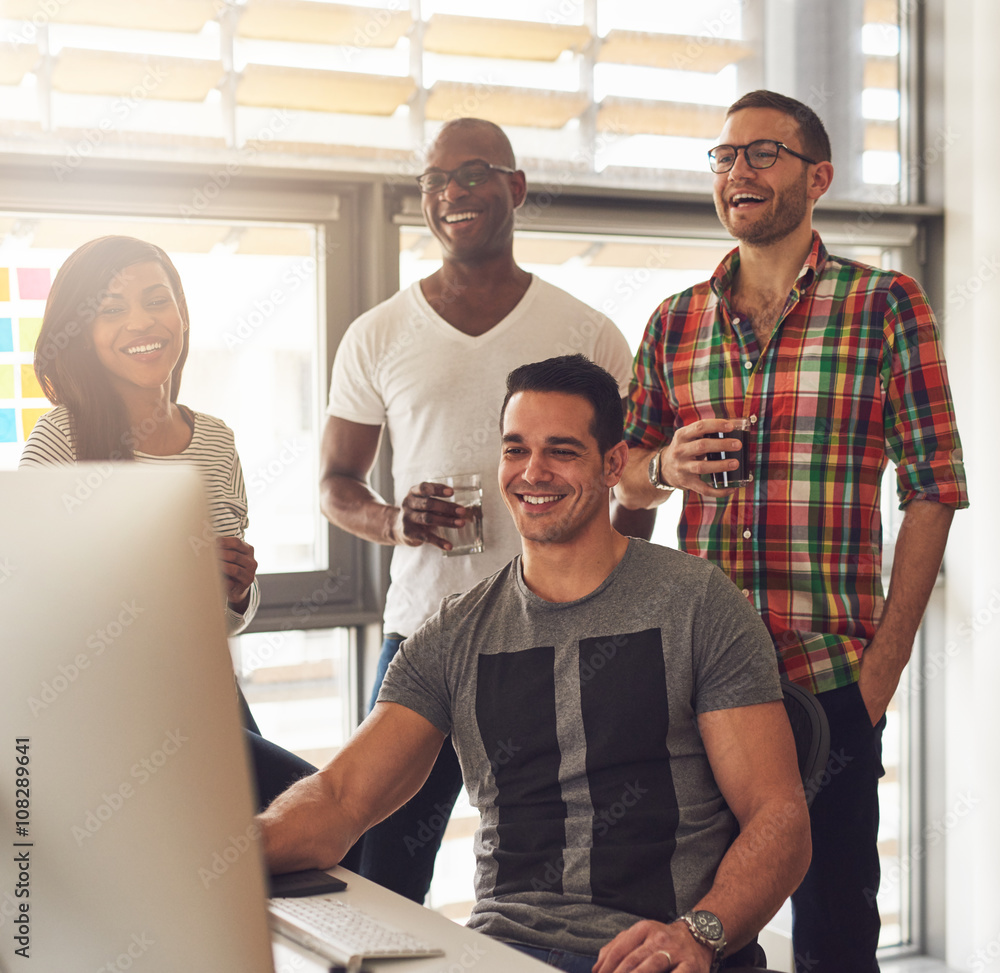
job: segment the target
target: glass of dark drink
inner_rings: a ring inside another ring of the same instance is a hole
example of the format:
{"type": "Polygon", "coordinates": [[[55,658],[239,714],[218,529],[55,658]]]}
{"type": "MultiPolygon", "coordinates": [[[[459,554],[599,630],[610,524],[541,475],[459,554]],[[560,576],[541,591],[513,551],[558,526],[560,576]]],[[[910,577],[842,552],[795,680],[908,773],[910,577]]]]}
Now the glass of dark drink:
{"type": "Polygon", "coordinates": [[[734,439],[741,441],[741,449],[730,452],[716,452],[707,454],[706,458],[711,461],[716,461],[738,459],[740,466],[736,469],[711,473],[713,487],[717,489],[726,489],[748,484],[753,478],[748,466],[747,447],[751,423],[748,418],[736,418],[728,420],[734,425],[730,432],[720,432],[708,434],[705,438],[734,439]]]}

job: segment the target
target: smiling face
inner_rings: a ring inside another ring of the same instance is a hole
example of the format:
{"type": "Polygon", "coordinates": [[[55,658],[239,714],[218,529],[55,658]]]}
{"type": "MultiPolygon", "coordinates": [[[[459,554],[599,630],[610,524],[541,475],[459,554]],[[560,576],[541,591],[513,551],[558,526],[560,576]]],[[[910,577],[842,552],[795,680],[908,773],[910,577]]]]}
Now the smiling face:
{"type": "Polygon", "coordinates": [[[609,489],[619,480],[627,452],[624,443],[619,443],[602,456],[592,430],[595,409],[584,397],[558,392],[518,392],[510,398],[503,419],[502,452],[498,478],[502,496],[522,537],[527,541],[545,544],[566,544],[581,538],[591,526],[609,525],[609,489]]]}
{"type": "Polygon", "coordinates": [[[137,389],[165,389],[169,397],[172,372],[182,353],[186,327],[167,273],[159,262],[149,261],[128,266],[114,276],[100,296],[91,332],[95,353],[111,382],[121,394],[127,395],[137,389]]]}
{"type": "MultiPolygon", "coordinates": [[[[714,175],[713,195],[719,219],[731,235],[743,243],[765,246],[779,241],[798,231],[811,227],[811,202],[823,194],[829,184],[826,171],[832,176],[832,167],[827,163],[811,165],[780,149],[774,166],[766,169],[755,169],[749,166],[741,149],[732,170],[714,175]]],[[[764,108],[748,108],[736,112],[728,118],[719,139],[719,144],[744,145],[758,139],[774,139],[803,154],[808,155],[803,146],[798,125],[794,118],[776,109],[764,108]]]]}
{"type": "MultiPolygon", "coordinates": [[[[472,263],[492,257],[508,255],[512,249],[515,210],[525,199],[525,182],[523,173],[508,174],[492,171],[487,181],[472,189],[463,189],[453,178],[442,192],[422,194],[422,209],[427,225],[441,244],[446,259],[472,263]]],[[[451,171],[466,163],[479,162],[512,167],[514,162],[509,151],[489,125],[470,123],[444,126],[428,155],[425,170],[437,169],[451,171]]]]}

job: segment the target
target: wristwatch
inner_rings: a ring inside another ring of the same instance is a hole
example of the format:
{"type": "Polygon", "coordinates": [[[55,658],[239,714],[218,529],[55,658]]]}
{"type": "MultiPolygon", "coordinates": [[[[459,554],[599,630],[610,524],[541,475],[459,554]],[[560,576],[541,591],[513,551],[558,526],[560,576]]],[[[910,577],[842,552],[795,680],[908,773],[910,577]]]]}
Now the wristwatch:
{"type": "Polygon", "coordinates": [[[683,921],[687,926],[693,938],[697,941],[711,948],[715,951],[710,973],[714,973],[719,969],[727,941],[725,937],[722,924],[717,916],[706,910],[685,912],[675,921],[683,921]]]}
{"type": "Polygon", "coordinates": [[[660,473],[660,464],[661,450],[657,450],[650,459],[648,466],[648,475],[650,483],[657,489],[663,491],[672,491],[674,488],[662,481],[660,473]]]}

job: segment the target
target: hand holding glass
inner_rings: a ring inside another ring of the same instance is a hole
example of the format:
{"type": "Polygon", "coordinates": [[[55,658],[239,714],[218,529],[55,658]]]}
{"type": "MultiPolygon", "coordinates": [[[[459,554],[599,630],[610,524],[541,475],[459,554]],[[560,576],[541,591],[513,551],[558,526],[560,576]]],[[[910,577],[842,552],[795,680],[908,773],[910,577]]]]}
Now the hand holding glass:
{"type": "Polygon", "coordinates": [[[451,550],[443,550],[443,556],[455,556],[482,552],[484,548],[483,539],[482,506],[483,495],[480,475],[476,473],[434,477],[434,481],[452,488],[453,495],[448,499],[465,510],[465,526],[452,528],[440,528],[441,536],[452,544],[451,550]]]}
{"type": "Polygon", "coordinates": [[[706,459],[710,461],[739,460],[739,466],[735,469],[722,470],[711,474],[713,487],[717,489],[727,489],[748,484],[754,478],[749,470],[747,455],[748,435],[752,426],[750,420],[745,418],[728,419],[734,427],[728,432],[721,431],[707,434],[705,438],[734,439],[741,443],[741,449],[729,452],[725,451],[706,454],[706,459]]]}

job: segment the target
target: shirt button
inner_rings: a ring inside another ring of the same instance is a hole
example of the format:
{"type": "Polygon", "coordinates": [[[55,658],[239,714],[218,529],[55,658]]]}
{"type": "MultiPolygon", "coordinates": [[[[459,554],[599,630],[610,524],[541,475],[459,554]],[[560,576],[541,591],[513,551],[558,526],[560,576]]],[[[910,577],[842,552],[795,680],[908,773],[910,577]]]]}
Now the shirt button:
{"type": "Polygon", "coordinates": [[[757,415],[753,414],[749,417],[750,422],[755,424],[758,420],[758,419],[757,415]]]}
{"type": "Polygon", "coordinates": [[[748,529],[743,532],[743,537],[746,539],[750,539],[752,535],[752,532],[748,529]]]}
{"type": "Polygon", "coordinates": [[[753,365],[754,364],[750,361],[748,360],[744,362],[744,368],[748,370],[752,369],[753,365]]]}
{"type": "Polygon", "coordinates": [[[745,597],[749,598],[751,593],[750,593],[749,589],[744,588],[743,590],[742,588],[742,593],[745,597]]]}
{"type": "Polygon", "coordinates": [[[737,325],[741,322],[741,318],[738,316],[734,316],[732,319],[732,324],[737,325]]]}

